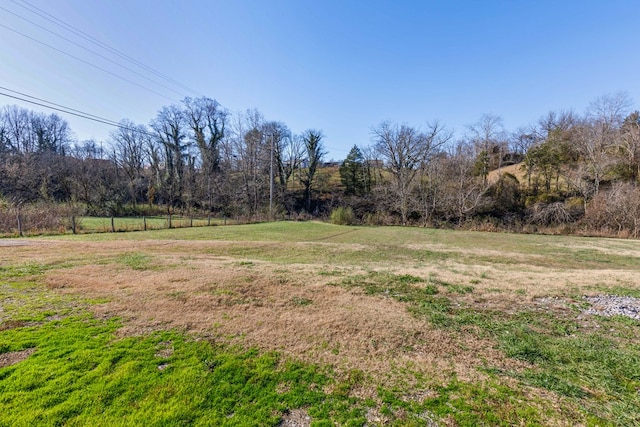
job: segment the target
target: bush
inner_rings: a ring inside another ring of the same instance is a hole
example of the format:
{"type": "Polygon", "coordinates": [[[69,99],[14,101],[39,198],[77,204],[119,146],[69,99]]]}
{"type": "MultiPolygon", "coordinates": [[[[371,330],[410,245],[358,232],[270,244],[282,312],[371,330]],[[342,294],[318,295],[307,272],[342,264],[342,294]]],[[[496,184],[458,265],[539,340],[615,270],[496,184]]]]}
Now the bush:
{"type": "Polygon", "coordinates": [[[352,208],[348,206],[349,207],[339,207],[335,209],[331,212],[330,219],[333,224],[342,225],[349,225],[353,223],[354,217],[352,208]]]}
{"type": "Polygon", "coordinates": [[[600,191],[591,201],[583,222],[589,229],[611,235],[616,235],[620,237],[631,237],[638,238],[640,235],[640,189],[631,183],[616,183],[609,189],[600,191]]]}
{"type": "Polygon", "coordinates": [[[545,203],[539,202],[528,208],[529,221],[534,224],[541,225],[553,225],[566,224],[574,221],[571,210],[562,202],[545,203]]]}

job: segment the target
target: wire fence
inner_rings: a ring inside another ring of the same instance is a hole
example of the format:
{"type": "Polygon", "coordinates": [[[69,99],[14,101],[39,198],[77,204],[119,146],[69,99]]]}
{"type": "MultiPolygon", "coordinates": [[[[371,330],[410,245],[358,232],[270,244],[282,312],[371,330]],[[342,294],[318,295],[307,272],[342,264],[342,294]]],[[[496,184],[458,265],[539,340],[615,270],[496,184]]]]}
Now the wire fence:
{"type": "Polygon", "coordinates": [[[49,206],[9,207],[0,208],[0,237],[17,237],[37,235],[119,232],[142,231],[176,228],[212,226],[234,224],[240,222],[236,220],[206,216],[161,215],[130,217],[92,217],[77,215],[73,210],[63,206],[47,205],[49,206]]]}

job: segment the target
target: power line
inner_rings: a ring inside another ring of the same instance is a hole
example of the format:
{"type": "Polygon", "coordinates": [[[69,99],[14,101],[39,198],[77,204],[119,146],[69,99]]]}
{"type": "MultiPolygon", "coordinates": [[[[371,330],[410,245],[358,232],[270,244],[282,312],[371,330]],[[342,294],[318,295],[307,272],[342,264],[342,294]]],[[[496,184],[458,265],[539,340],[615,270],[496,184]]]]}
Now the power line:
{"type": "Polygon", "coordinates": [[[15,4],[72,33],[108,51],[165,80],[198,96],[202,96],[199,92],[173,79],[117,49],[112,47],[90,35],[67,23],[38,7],[25,0],[22,0],[23,5],[14,0],[10,0],[15,4]]]}
{"type": "Polygon", "coordinates": [[[20,94],[24,97],[9,94],[0,91],[0,95],[43,107],[78,117],[100,123],[126,130],[132,131],[152,137],[156,136],[154,134],[134,128],[123,125],[112,120],[108,119],[68,107],[25,94],[4,87],[0,87],[1,89],[20,94]],[[40,103],[26,98],[37,99],[40,103]]]}
{"type": "MultiPolygon", "coordinates": [[[[18,95],[25,96],[32,99],[50,104],[57,107],[63,108],[67,110],[76,112],[85,115],[94,117],[101,120],[107,120],[99,116],[83,112],[83,111],[64,106],[56,103],[45,100],[44,99],[29,95],[22,92],[17,91],[4,87],[0,86],[0,89],[8,91],[18,95]]],[[[108,120],[112,122],[112,123],[116,124],[118,123],[114,121],[108,120]]]]}
{"type": "Polygon", "coordinates": [[[97,56],[123,68],[141,77],[146,80],[165,88],[179,95],[183,94],[174,89],[161,83],[151,79],[141,73],[140,73],[105,56],[72,40],[55,32],[40,25],[32,21],[1,6],[0,5],[0,9],[5,11],[37,27],[43,30],[79,47],[97,56]]]}
{"type": "Polygon", "coordinates": [[[83,59],[57,48],[39,40],[38,40],[19,31],[9,27],[1,23],[0,26],[6,29],[22,36],[26,38],[41,44],[47,47],[88,65],[120,79],[128,82],[132,84],[148,91],[171,101],[177,104],[177,101],[160,93],[140,84],[112,72],[108,70],[83,59]]]}
{"type": "Polygon", "coordinates": [[[75,113],[71,111],[37,102],[28,99],[5,93],[1,92],[0,91],[0,95],[19,100],[61,112],[94,121],[112,126],[116,126],[115,122],[107,119],[101,119],[93,117],[92,116],[79,113],[75,113]]]}

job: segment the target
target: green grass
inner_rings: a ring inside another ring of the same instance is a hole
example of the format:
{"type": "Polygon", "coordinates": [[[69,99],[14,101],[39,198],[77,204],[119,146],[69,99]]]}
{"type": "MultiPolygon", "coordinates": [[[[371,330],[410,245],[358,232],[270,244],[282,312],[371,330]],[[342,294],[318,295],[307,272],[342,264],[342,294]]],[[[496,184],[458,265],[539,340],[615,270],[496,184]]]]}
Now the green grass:
{"type": "Polygon", "coordinates": [[[625,321],[607,320],[609,329],[603,332],[581,333],[577,324],[537,314],[532,314],[526,322],[519,319],[503,322],[496,322],[493,333],[498,335],[499,347],[510,357],[528,362],[531,367],[519,372],[501,372],[501,374],[520,380],[523,384],[549,390],[569,399],[582,407],[591,420],[597,419],[604,425],[638,425],[640,421],[640,357],[637,339],[633,335],[611,339],[612,332],[624,329],[625,321]]]}
{"type": "Polygon", "coordinates": [[[21,278],[27,276],[33,276],[42,274],[45,271],[51,267],[42,264],[34,263],[27,263],[19,265],[11,266],[13,265],[5,266],[0,266],[0,280],[10,278],[21,278]]]}
{"type": "MultiPolygon", "coordinates": [[[[135,233],[106,233],[70,236],[63,236],[65,240],[111,241],[116,240],[171,240],[196,241],[200,240],[230,242],[226,248],[210,248],[211,255],[230,256],[285,263],[294,262],[306,263],[310,262],[330,264],[335,262],[357,264],[385,261],[411,261],[421,265],[446,262],[451,259],[464,264],[483,265],[503,264],[507,268],[519,266],[525,258],[528,266],[562,270],[571,269],[640,269],[637,256],[626,254],[630,250],[638,250],[639,243],[635,241],[564,236],[525,235],[401,227],[367,227],[345,226],[315,222],[274,222],[222,227],[197,227],[173,229],[161,229],[135,233]],[[483,248],[496,252],[482,255],[483,248]],[[353,247],[354,243],[363,247],[353,247]]],[[[47,238],[60,239],[60,235],[47,238]]]]}
{"type": "Polygon", "coordinates": [[[153,268],[152,259],[150,256],[143,253],[135,252],[130,252],[119,255],[116,259],[116,263],[124,265],[134,270],[147,270],[153,268]]]}
{"type": "Polygon", "coordinates": [[[35,327],[11,329],[0,334],[0,349],[4,352],[35,348],[35,353],[26,360],[7,368],[0,369],[0,424],[16,426],[73,424],[78,425],[176,425],[189,424],[220,425],[276,425],[287,408],[309,406],[318,414],[332,415],[339,408],[350,408],[352,417],[358,417],[359,410],[346,397],[326,395],[321,390],[330,378],[317,367],[284,361],[276,354],[236,350],[195,341],[183,335],[170,332],[159,333],[143,338],[115,339],[114,334],[119,325],[117,321],[101,322],[84,315],[83,317],[72,317],[35,327]],[[172,350],[165,357],[158,353],[168,348],[172,350]]]}

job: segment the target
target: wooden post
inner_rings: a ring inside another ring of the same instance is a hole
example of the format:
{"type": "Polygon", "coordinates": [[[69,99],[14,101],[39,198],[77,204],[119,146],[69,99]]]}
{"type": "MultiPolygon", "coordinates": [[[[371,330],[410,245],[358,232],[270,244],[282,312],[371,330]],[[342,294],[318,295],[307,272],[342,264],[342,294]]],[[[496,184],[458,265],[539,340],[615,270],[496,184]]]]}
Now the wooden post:
{"type": "Polygon", "coordinates": [[[171,213],[169,213],[168,220],[168,228],[171,229],[172,227],[172,217],[171,213]]]}
{"type": "Polygon", "coordinates": [[[115,229],[114,218],[112,215],[111,220],[111,232],[115,232],[115,229]]]}
{"type": "Polygon", "coordinates": [[[211,215],[209,212],[207,219],[207,226],[210,226],[211,224],[211,215]]]}
{"type": "Polygon", "coordinates": [[[143,216],[143,227],[144,231],[147,231],[147,227],[146,216],[143,216]]]}
{"type": "Polygon", "coordinates": [[[19,237],[23,237],[22,221],[21,219],[20,210],[18,207],[17,212],[17,219],[18,233],[19,237]]]}
{"type": "Polygon", "coordinates": [[[193,227],[193,218],[191,215],[190,220],[190,227],[193,227]]]}

